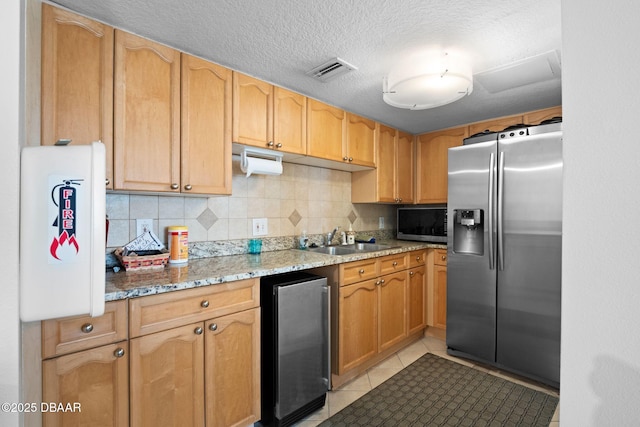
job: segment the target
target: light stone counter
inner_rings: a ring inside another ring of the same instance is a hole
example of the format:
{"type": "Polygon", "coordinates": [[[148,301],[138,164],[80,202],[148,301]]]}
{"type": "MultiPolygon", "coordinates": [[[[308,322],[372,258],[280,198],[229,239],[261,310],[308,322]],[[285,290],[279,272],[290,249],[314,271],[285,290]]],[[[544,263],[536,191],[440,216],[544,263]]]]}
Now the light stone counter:
{"type": "Polygon", "coordinates": [[[294,249],[265,252],[259,255],[244,254],[240,255],[221,256],[191,260],[186,264],[173,264],[159,270],[106,272],[105,301],[112,301],[179,290],[211,285],[239,280],[319,267],[427,248],[439,248],[446,249],[446,245],[392,240],[378,243],[396,246],[395,248],[374,252],[335,256],[294,249]]]}

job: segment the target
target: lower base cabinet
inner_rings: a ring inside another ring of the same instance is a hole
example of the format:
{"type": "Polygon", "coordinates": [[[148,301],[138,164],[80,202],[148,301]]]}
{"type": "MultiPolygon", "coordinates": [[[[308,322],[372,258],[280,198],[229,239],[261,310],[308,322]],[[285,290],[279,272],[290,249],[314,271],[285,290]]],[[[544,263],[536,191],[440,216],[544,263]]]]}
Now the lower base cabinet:
{"type": "Polygon", "coordinates": [[[124,427],[129,425],[128,372],[129,364],[127,343],[126,341],[61,356],[43,361],[43,392],[42,401],[44,405],[65,404],[65,411],[43,410],[42,417],[43,427],[78,427],[83,426],[102,427],[113,426],[124,427]]]}
{"type": "Polygon", "coordinates": [[[205,426],[209,427],[246,426],[260,419],[260,364],[259,360],[260,336],[260,308],[255,308],[202,322],[191,324],[131,339],[131,426],[205,426]]]}

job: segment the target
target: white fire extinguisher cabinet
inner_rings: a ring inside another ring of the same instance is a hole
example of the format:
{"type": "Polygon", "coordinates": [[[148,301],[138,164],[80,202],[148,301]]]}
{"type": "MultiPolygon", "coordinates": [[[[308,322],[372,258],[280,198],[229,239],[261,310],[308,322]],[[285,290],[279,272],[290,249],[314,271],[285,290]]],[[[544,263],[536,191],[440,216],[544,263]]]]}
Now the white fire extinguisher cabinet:
{"type": "Polygon", "coordinates": [[[105,148],[101,141],[86,145],[46,146],[23,147],[21,155],[20,226],[20,316],[23,321],[33,321],[75,315],[85,315],[98,316],[104,314],[105,277],[105,148]]]}

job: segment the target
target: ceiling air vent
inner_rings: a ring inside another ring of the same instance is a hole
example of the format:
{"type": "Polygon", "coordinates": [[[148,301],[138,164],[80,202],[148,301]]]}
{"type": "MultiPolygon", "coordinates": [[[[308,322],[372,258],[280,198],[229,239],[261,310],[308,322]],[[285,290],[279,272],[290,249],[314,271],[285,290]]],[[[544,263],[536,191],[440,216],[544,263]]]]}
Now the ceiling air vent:
{"type": "Polygon", "coordinates": [[[306,74],[322,82],[327,82],[337,77],[353,70],[357,70],[357,67],[354,66],[339,58],[335,58],[322,64],[307,72],[306,74]]]}

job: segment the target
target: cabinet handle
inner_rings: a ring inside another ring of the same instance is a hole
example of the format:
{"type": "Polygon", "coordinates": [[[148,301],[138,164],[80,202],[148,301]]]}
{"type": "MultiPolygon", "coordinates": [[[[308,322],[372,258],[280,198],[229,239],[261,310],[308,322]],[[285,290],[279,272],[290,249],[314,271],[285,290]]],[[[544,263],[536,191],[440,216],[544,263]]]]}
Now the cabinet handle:
{"type": "Polygon", "coordinates": [[[353,161],[353,158],[351,157],[349,157],[348,161],[351,162],[353,161]]]}
{"type": "Polygon", "coordinates": [[[213,323],[209,325],[209,329],[212,331],[216,331],[218,328],[217,324],[215,323],[213,323]]]}
{"type": "Polygon", "coordinates": [[[92,324],[91,323],[87,323],[83,325],[82,325],[81,329],[83,333],[88,333],[92,332],[94,328],[92,324]]]}
{"type": "Polygon", "coordinates": [[[378,286],[381,284],[380,280],[379,280],[375,282],[375,285],[378,286]]]}
{"type": "Polygon", "coordinates": [[[200,305],[201,305],[202,308],[205,308],[209,307],[209,301],[207,300],[203,300],[200,305]]]}
{"type": "Polygon", "coordinates": [[[381,284],[384,284],[385,282],[385,280],[383,279],[381,279],[381,284]]]}
{"type": "Polygon", "coordinates": [[[346,156],[344,156],[343,159],[344,161],[348,161],[349,158],[346,156]]]}
{"type": "Polygon", "coordinates": [[[105,185],[108,185],[106,186],[110,185],[110,181],[107,177],[105,180],[105,185]]]}
{"type": "Polygon", "coordinates": [[[272,147],[274,146],[274,142],[273,141],[269,141],[267,144],[268,147],[272,147]]]}
{"type": "Polygon", "coordinates": [[[398,264],[395,260],[392,265],[394,266],[392,267],[396,267],[398,264]]]}
{"type": "Polygon", "coordinates": [[[416,256],[416,261],[420,261],[421,259],[421,257],[420,256],[416,256]]]}
{"type": "Polygon", "coordinates": [[[365,270],[364,269],[360,269],[359,272],[360,274],[364,274],[365,272],[365,270]]]}
{"type": "Polygon", "coordinates": [[[188,184],[184,186],[184,189],[188,191],[192,190],[192,185],[188,184]]]}
{"type": "Polygon", "coordinates": [[[175,190],[179,189],[179,185],[176,183],[174,183],[170,185],[171,189],[175,190]]]}
{"type": "Polygon", "coordinates": [[[276,143],[276,148],[281,148],[282,146],[281,142],[280,144],[279,142],[277,145],[276,143]]]}
{"type": "Polygon", "coordinates": [[[412,271],[409,272],[410,276],[414,276],[415,273],[412,271]]]}
{"type": "Polygon", "coordinates": [[[124,356],[125,352],[126,351],[122,348],[117,348],[114,352],[114,356],[118,358],[120,358],[124,356]]]}
{"type": "Polygon", "coordinates": [[[444,261],[446,260],[446,256],[444,255],[441,257],[443,262],[444,261]]]}
{"type": "Polygon", "coordinates": [[[197,327],[194,329],[194,333],[197,335],[201,335],[203,332],[203,328],[201,327],[197,327]]]}

